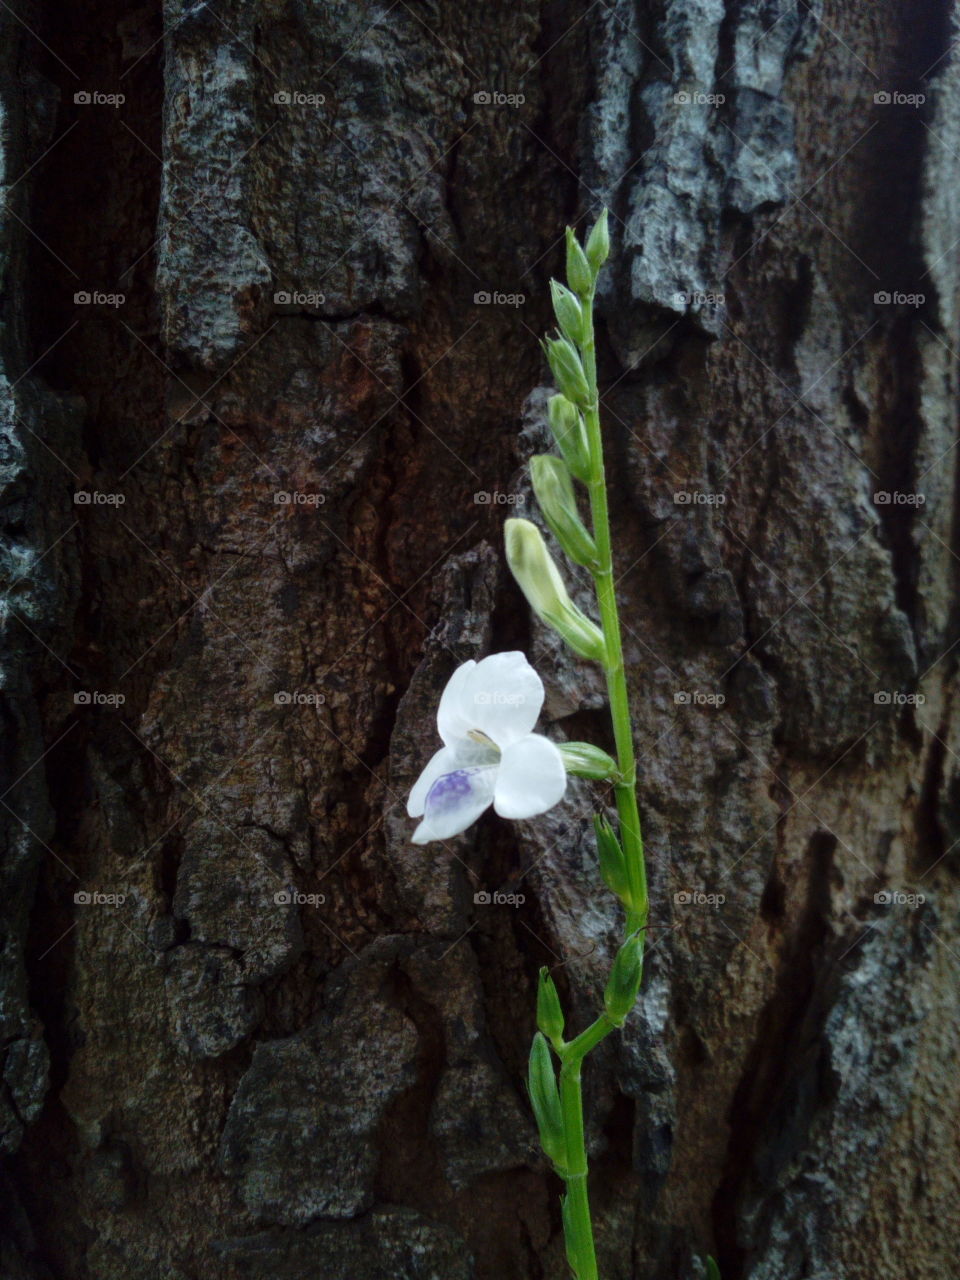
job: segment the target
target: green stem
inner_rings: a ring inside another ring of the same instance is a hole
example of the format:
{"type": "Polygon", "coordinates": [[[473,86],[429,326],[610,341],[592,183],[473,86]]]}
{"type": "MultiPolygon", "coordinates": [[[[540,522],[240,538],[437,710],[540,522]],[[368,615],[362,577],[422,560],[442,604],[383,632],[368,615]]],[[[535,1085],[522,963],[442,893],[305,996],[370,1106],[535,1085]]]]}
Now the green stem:
{"type": "Polygon", "coordinates": [[[584,307],[586,331],[582,348],[584,369],[590,389],[591,403],[584,414],[590,452],[591,474],[589,497],[598,564],[593,576],[606,646],[605,671],[620,777],[615,789],[621,836],[633,909],[628,911],[627,934],[634,932],[647,922],[647,885],[644,852],[636,793],[636,763],[614,574],[606,481],[599,411],[592,292],[584,307]]]}
{"type": "MultiPolygon", "coordinates": [[[[630,904],[627,910],[626,935],[645,929],[648,911],[647,877],[636,790],[636,762],[614,575],[608,502],[599,412],[592,293],[583,305],[586,322],[582,351],[584,368],[590,391],[590,404],[584,413],[590,453],[589,499],[598,560],[593,575],[606,648],[605,671],[620,778],[615,787],[621,842],[625,858],[630,904]]],[[[581,1068],[584,1057],[617,1025],[604,1013],[561,1051],[560,1096],[567,1152],[568,1244],[580,1280],[599,1280],[589,1205],[581,1087],[581,1068]]]]}
{"type": "Polygon", "coordinates": [[[565,1175],[567,1190],[567,1220],[570,1237],[567,1242],[569,1251],[575,1261],[578,1280],[598,1280],[598,1275],[587,1185],[587,1160],[585,1146],[581,1082],[581,1070],[582,1056],[565,1058],[560,1073],[560,1097],[567,1151],[567,1170],[565,1175]]]}

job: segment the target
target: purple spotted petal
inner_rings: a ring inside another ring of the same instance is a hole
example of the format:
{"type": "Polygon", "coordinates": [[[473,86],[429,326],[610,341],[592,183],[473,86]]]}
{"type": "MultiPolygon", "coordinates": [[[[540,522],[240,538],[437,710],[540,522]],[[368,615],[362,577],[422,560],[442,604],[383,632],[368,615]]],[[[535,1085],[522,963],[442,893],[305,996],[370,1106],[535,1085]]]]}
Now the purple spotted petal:
{"type": "Polygon", "coordinates": [[[444,840],[462,832],[474,822],[492,802],[497,772],[496,767],[474,767],[454,770],[439,777],[432,785],[426,797],[424,816],[412,838],[414,843],[423,844],[433,840],[444,840]]]}

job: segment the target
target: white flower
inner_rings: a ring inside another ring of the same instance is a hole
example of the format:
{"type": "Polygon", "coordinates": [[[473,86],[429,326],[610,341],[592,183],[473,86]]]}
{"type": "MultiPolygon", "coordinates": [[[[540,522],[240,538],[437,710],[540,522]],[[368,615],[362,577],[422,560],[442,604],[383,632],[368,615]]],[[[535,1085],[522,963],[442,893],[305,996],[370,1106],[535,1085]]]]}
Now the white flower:
{"type": "Polygon", "coordinates": [[[411,839],[418,844],[449,838],[467,829],[492,803],[499,816],[522,820],[543,813],[559,802],[566,790],[566,771],[559,749],[545,737],[531,732],[543,705],[544,691],[540,678],[521,652],[507,652],[464,663],[454,672],[443,692],[437,714],[438,731],[445,745],[430,760],[410,792],[408,815],[423,818],[411,839]]]}

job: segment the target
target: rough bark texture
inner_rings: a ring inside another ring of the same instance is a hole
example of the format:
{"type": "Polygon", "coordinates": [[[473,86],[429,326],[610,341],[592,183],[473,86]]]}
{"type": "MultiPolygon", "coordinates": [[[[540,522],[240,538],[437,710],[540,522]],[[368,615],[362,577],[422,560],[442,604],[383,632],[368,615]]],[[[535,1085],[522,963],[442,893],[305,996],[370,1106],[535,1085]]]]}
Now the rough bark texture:
{"type": "Polygon", "coordinates": [[[620,923],[595,869],[585,785],[542,821],[510,827],[490,817],[450,847],[412,848],[403,796],[431,750],[436,697],[456,663],[497,648],[527,648],[547,681],[550,734],[604,739],[602,684],[530,621],[501,564],[500,524],[512,505],[536,515],[521,464],[545,442],[539,336],[563,226],[610,204],[616,247],[603,289],[601,375],[655,921],[643,998],[626,1031],[591,1058],[587,1104],[603,1280],[697,1280],[712,1250],[727,1280],[922,1279],[953,1274],[959,1211],[960,715],[956,706],[960,93],[954,4],[783,0],[517,0],[466,6],[434,0],[168,0],[135,8],[115,0],[14,0],[0,8],[2,128],[2,684],[0,1043],[4,1280],[259,1278],[513,1280],[564,1275],[557,1184],[538,1154],[522,1085],[537,965],[551,962],[577,1020],[591,1015],[620,923]],[[496,889],[524,897],[519,907],[482,898],[496,889]]]}

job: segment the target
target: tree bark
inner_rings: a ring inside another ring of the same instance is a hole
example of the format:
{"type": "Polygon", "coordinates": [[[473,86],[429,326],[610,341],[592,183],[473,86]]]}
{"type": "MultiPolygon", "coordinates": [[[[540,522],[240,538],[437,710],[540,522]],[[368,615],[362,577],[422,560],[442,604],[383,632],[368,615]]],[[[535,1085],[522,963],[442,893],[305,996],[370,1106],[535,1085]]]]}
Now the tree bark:
{"type": "Polygon", "coordinates": [[[522,647],[545,677],[547,733],[610,745],[602,681],[529,618],[500,553],[504,514],[537,514],[522,464],[548,445],[540,336],[550,323],[547,278],[561,274],[563,224],[585,228],[606,203],[615,240],[599,306],[603,411],[652,897],[649,960],[638,1010],[585,1068],[591,1183],[603,1280],[698,1280],[713,1252],[726,1280],[910,1280],[951,1274],[958,1231],[960,717],[957,710],[957,389],[960,102],[955,5],[741,0],[496,3],[174,0],[133,9],[117,0],[13,0],[2,8],[2,537],[0,1135],[4,1157],[3,1280],[255,1278],[509,1280],[565,1275],[557,1182],[540,1157],[523,1085],[538,965],[549,963],[578,1029],[596,1009],[621,922],[597,872],[589,816],[604,790],[579,784],[543,819],[511,826],[489,815],[458,842],[414,848],[404,797],[432,750],[438,693],[458,662],[522,647]]]}

